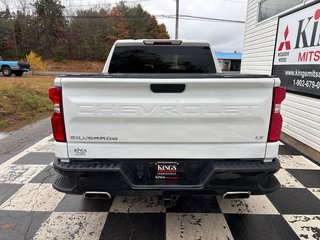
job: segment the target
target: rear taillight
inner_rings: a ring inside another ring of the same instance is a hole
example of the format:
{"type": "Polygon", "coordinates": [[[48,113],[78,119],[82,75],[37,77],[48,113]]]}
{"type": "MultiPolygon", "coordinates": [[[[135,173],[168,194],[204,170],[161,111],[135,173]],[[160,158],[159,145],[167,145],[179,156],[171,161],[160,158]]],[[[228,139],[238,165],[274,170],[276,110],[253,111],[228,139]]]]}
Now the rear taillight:
{"type": "Polygon", "coordinates": [[[273,97],[272,110],[270,124],[268,139],[268,142],[274,142],[279,140],[280,135],[282,126],[282,121],[283,123],[282,117],[280,113],[281,103],[285,98],[286,92],[285,88],[277,87],[273,89],[273,97]]]}
{"type": "Polygon", "coordinates": [[[53,87],[49,88],[49,98],[52,100],[53,104],[53,114],[51,119],[53,136],[56,141],[61,142],[66,142],[66,138],[64,122],[62,104],[62,88],[60,87],[53,87]]]}

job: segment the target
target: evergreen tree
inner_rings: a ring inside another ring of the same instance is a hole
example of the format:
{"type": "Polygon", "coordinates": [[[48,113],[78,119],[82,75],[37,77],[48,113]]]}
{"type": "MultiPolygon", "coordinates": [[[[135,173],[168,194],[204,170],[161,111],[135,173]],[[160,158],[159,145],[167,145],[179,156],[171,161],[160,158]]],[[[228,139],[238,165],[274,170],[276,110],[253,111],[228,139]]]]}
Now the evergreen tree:
{"type": "Polygon", "coordinates": [[[62,6],[59,0],[36,0],[34,4],[35,10],[35,16],[34,20],[36,23],[36,29],[34,29],[36,37],[38,44],[35,49],[38,52],[42,52],[43,56],[48,58],[53,57],[53,53],[55,49],[63,44],[64,42],[66,23],[65,17],[63,16],[63,12],[64,6],[62,6]]]}
{"type": "Polygon", "coordinates": [[[34,10],[31,14],[24,11],[10,12],[8,8],[0,13],[0,54],[5,58],[21,58],[32,50],[39,54],[41,57],[57,60],[68,59],[99,60],[105,60],[112,45],[117,39],[160,38],[169,38],[165,25],[157,22],[156,18],[143,9],[141,5],[134,7],[127,7],[124,2],[121,2],[111,9],[93,9],[77,11],[73,17],[67,20],[63,13],[64,6],[60,4],[60,0],[35,0],[34,5],[34,10]]]}

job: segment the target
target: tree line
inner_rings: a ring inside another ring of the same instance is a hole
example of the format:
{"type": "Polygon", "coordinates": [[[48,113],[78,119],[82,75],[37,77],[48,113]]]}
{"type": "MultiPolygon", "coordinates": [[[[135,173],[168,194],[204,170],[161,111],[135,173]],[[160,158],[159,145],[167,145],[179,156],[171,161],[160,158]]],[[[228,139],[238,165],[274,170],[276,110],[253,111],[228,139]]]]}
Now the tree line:
{"type": "Polygon", "coordinates": [[[107,55],[115,40],[128,38],[132,39],[145,38],[169,38],[169,35],[164,24],[159,24],[154,16],[144,10],[140,4],[136,6],[132,7],[127,6],[124,2],[120,2],[113,7],[107,8],[80,10],[75,11],[71,16],[64,13],[64,7],[59,0],[35,0],[32,4],[33,10],[30,12],[18,10],[12,12],[8,7],[0,12],[0,54],[4,59],[23,58],[32,50],[39,54],[44,58],[58,60],[68,59],[85,60],[105,60],[107,55]]]}

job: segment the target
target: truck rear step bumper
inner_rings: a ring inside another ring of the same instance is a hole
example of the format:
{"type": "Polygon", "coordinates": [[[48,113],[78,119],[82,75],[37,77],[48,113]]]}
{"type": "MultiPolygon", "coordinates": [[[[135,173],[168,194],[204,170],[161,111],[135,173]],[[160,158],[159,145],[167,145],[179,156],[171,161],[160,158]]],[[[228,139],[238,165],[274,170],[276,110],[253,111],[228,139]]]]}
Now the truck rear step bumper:
{"type": "Polygon", "coordinates": [[[280,166],[279,160],[276,158],[271,162],[265,163],[259,160],[173,160],[184,164],[185,173],[183,179],[171,180],[158,180],[150,178],[149,167],[155,160],[143,160],[125,159],[121,160],[73,161],[66,163],[62,162],[57,158],[54,163],[54,169],[59,173],[57,178],[53,185],[56,190],[67,193],[76,194],[82,194],[88,191],[106,191],[113,195],[134,195],[144,193],[150,193],[156,195],[168,194],[193,195],[221,195],[227,192],[234,191],[248,191],[252,194],[263,194],[274,191],[280,187],[279,182],[273,174],[279,170],[280,166]]]}

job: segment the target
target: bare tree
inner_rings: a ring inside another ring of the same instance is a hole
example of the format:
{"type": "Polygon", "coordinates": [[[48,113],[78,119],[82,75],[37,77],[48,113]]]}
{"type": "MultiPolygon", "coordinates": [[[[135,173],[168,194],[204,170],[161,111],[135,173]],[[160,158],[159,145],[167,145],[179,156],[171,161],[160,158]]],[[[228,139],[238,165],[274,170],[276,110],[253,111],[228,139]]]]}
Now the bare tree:
{"type": "Polygon", "coordinates": [[[15,0],[13,1],[14,3],[15,8],[25,14],[25,13],[29,12],[31,4],[31,1],[27,0],[15,0]]]}
{"type": "Polygon", "coordinates": [[[10,9],[10,2],[13,2],[10,0],[0,0],[0,1],[2,8],[1,6],[0,10],[9,9],[10,9]]]}

